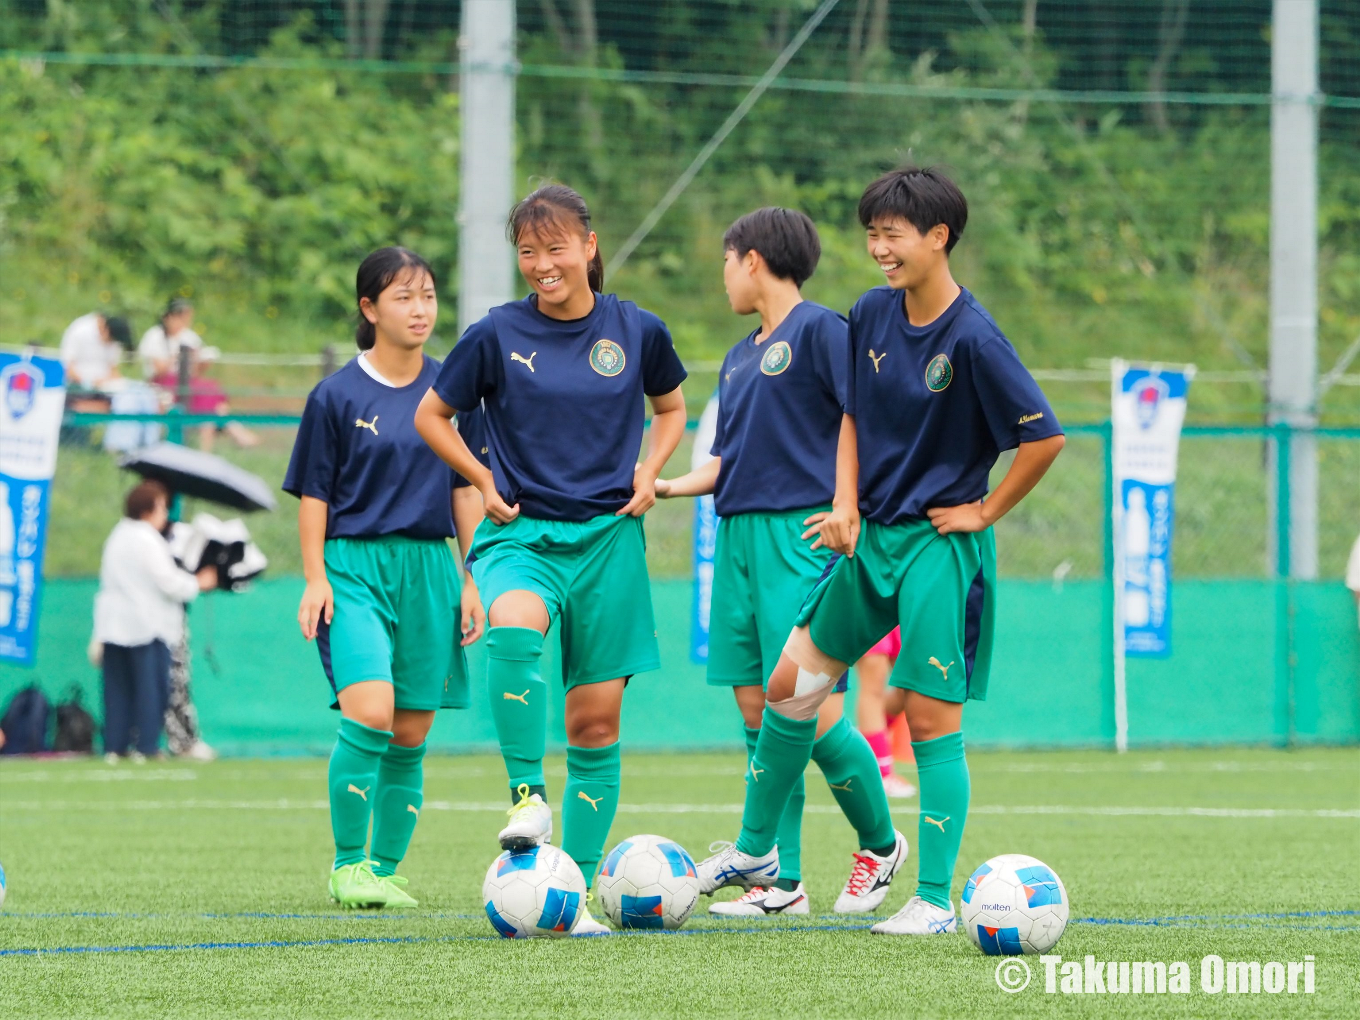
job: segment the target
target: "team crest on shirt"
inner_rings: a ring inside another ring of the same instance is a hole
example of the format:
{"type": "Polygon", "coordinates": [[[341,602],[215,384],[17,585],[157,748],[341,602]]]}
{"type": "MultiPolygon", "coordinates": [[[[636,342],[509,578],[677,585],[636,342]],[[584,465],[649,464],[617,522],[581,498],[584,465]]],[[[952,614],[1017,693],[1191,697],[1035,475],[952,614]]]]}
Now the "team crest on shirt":
{"type": "Polygon", "coordinates": [[[940,392],[947,388],[952,380],[953,374],[953,368],[946,354],[937,354],[929,363],[925,372],[925,381],[928,389],[933,392],[940,392]]]}
{"type": "Polygon", "coordinates": [[[789,344],[784,341],[779,341],[770,347],[763,356],[760,363],[761,372],[768,376],[775,376],[784,372],[791,365],[792,356],[789,344]]]}
{"type": "Polygon", "coordinates": [[[626,361],[625,354],[621,346],[609,339],[600,339],[591,350],[589,358],[591,367],[598,373],[607,377],[614,377],[623,371],[626,361]]]}

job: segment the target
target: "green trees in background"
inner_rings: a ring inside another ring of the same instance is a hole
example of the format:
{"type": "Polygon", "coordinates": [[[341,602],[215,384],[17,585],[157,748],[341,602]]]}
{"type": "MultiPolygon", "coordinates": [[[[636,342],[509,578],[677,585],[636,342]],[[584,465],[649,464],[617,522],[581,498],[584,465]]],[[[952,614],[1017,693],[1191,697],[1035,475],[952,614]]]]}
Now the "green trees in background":
{"type": "MultiPolygon", "coordinates": [[[[0,343],[56,340],[68,320],[99,305],[129,312],[142,329],[170,292],[192,291],[211,341],[232,349],[309,350],[346,338],[354,265],[373,246],[402,242],[433,260],[451,305],[457,257],[458,97],[446,64],[455,58],[453,19],[402,35],[402,17],[429,4],[389,4],[384,40],[346,43],[342,4],[274,4],[288,19],[259,47],[233,36],[243,5],[34,3],[0,0],[0,46],[31,51],[233,54],[317,63],[306,71],[259,67],[84,66],[0,57],[0,343]],[[393,74],[346,66],[347,55],[434,62],[432,70],[393,74]]],[[[1045,366],[1080,366],[1085,358],[1118,353],[1232,368],[1265,361],[1267,284],[1268,110],[1263,107],[1114,107],[825,91],[769,91],[610,286],[663,314],[687,357],[717,357],[743,329],[728,312],[718,277],[720,235],[730,219],[758,204],[798,205],[819,220],[827,250],[808,295],[843,310],[878,277],[863,250],[853,205],[869,176],[906,158],[949,165],[970,197],[974,214],[956,257],[958,277],[987,300],[1029,360],[1045,366]]],[[[607,259],[740,97],[744,87],[543,76],[535,66],[758,73],[806,14],[797,2],[721,5],[721,32],[692,18],[699,5],[649,4],[652,29],[622,38],[613,6],[561,1],[522,5],[518,122],[520,189],[545,176],[571,182],[592,202],[607,259]]],[[[990,30],[971,17],[929,23],[939,46],[909,55],[881,0],[845,5],[822,47],[809,46],[795,75],[888,90],[1025,89],[1059,83],[1071,56],[1045,42],[1043,7],[1019,0],[1015,21],[990,30]]],[[[1360,331],[1360,168],[1354,134],[1326,133],[1322,180],[1323,366],[1360,331]]],[[[1174,30],[1139,59],[1140,89],[1152,67],[1175,88],[1174,30]]]]}

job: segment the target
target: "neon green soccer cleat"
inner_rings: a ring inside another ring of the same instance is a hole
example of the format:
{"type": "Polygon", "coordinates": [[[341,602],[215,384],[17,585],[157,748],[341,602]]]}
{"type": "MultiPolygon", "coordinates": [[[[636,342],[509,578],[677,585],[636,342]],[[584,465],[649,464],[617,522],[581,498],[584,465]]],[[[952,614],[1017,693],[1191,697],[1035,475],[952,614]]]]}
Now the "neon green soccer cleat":
{"type": "Polygon", "coordinates": [[[406,909],[418,907],[418,901],[411,896],[405,890],[408,880],[401,876],[394,875],[390,876],[379,876],[378,880],[387,896],[385,906],[390,909],[406,909]]]}
{"type": "Polygon", "coordinates": [[[333,870],[329,880],[330,897],[345,909],[379,908],[388,905],[390,896],[387,885],[373,873],[371,862],[360,862],[352,865],[343,865],[333,870]]]}

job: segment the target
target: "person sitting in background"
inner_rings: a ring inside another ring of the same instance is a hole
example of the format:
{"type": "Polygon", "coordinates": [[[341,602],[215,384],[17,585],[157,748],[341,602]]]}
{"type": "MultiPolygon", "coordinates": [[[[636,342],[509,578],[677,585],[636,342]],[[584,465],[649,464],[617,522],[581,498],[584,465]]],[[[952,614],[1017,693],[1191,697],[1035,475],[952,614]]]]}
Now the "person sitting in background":
{"type": "MultiPolygon", "coordinates": [[[[154,384],[171,393],[184,413],[195,415],[227,415],[230,410],[228,399],[219,382],[205,374],[206,367],[218,358],[219,353],[215,347],[190,348],[190,377],[186,394],[181,392],[177,368],[154,378],[154,384]]],[[[253,432],[238,422],[230,421],[223,424],[205,423],[199,426],[199,448],[209,453],[214,445],[216,432],[220,429],[228,434],[239,447],[253,447],[260,441],[253,432]]]]}
{"type": "Polygon", "coordinates": [[[170,300],[158,324],[150,328],[143,336],[138,347],[138,355],[142,363],[144,377],[154,379],[178,371],[179,350],[184,346],[197,351],[204,344],[201,338],[192,328],[194,317],[194,307],[187,298],[177,297],[170,300]]]}
{"type": "Polygon", "coordinates": [[[127,494],[124,517],[115,526],[102,550],[99,589],[95,601],[91,658],[102,663],[104,694],[104,750],[110,763],[128,755],[132,731],[136,729],[135,762],[157,754],[168,694],[171,647],[178,643],[183,629],[184,605],[217,585],[217,568],[209,566],[192,575],[178,566],[162,533],[168,522],[169,492],[159,481],[142,481],[127,494]]]}
{"type": "Polygon", "coordinates": [[[67,388],[74,390],[103,391],[111,380],[119,377],[119,367],[124,349],[131,346],[130,328],[126,319],[97,312],[91,312],[72,321],[63,334],[60,345],[60,359],[65,369],[67,388]]]}

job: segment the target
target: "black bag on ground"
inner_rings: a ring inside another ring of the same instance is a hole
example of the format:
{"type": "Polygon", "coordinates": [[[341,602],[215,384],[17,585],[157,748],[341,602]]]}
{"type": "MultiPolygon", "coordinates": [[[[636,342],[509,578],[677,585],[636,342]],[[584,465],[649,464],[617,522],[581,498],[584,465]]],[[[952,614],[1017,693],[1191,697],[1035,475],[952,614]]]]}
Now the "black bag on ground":
{"type": "Polygon", "coordinates": [[[47,731],[50,708],[48,700],[39,687],[32,685],[21,690],[14,695],[0,720],[0,728],[6,737],[1,754],[35,754],[46,750],[47,731]]]}
{"type": "Polygon", "coordinates": [[[67,700],[58,704],[55,709],[56,728],[53,751],[92,754],[96,726],[94,718],[82,705],[82,692],[78,685],[72,685],[68,693],[67,700]]]}

